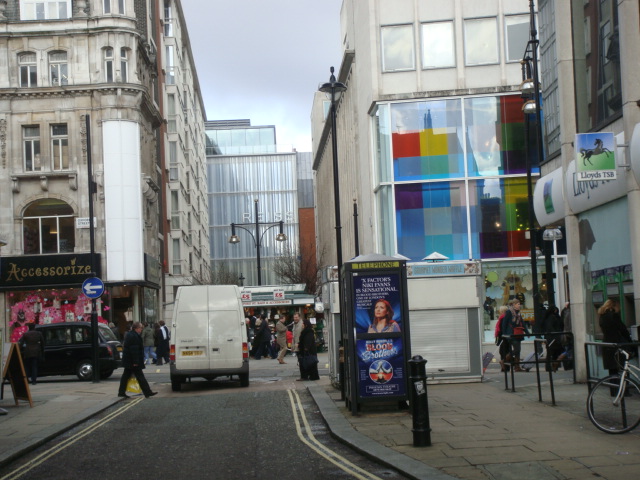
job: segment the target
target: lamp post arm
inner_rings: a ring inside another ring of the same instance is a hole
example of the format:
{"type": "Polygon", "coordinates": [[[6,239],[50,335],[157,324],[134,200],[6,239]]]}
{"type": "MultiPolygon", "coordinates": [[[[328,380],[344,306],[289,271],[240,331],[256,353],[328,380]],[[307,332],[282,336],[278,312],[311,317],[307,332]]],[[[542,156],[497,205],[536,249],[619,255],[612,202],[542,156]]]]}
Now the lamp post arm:
{"type": "MultiPolygon", "coordinates": [[[[243,226],[241,225],[246,225],[248,224],[240,224],[234,223],[233,222],[232,227],[239,228],[245,231],[250,234],[254,242],[254,246],[256,247],[259,245],[258,244],[254,235],[250,230],[243,226]]],[[[254,224],[250,224],[248,225],[253,225],[254,224]]]]}

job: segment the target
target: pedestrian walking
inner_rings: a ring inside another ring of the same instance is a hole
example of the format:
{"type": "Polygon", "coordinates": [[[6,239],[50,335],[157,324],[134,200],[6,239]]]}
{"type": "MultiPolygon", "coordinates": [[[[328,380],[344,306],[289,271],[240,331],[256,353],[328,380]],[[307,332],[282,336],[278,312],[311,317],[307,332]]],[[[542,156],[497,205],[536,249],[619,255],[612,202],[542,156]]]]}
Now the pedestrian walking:
{"type": "MultiPolygon", "coordinates": [[[[628,343],[632,342],[631,336],[620,315],[620,307],[618,301],[609,298],[598,310],[599,320],[599,325],[603,334],[603,342],[610,343],[628,343]]],[[[615,375],[619,372],[620,366],[616,358],[617,347],[605,347],[602,351],[603,364],[604,368],[609,370],[610,375],[615,375]]]]}
{"type": "Polygon", "coordinates": [[[157,392],[152,391],[146,379],[142,370],[145,368],[144,363],[144,348],[141,334],[143,327],[140,322],[136,322],[132,325],[132,329],[125,336],[123,347],[122,362],[124,370],[121,379],[118,394],[119,397],[130,398],[126,393],[127,384],[132,375],[136,378],[145,397],[148,398],[157,394],[157,392]]]}
{"type": "Polygon", "coordinates": [[[170,348],[169,344],[170,340],[170,332],[164,321],[160,319],[159,324],[160,326],[156,333],[157,335],[156,364],[160,366],[163,362],[170,363],[170,348]]]}
{"type": "Polygon", "coordinates": [[[298,362],[300,373],[300,380],[319,380],[319,375],[317,365],[318,361],[314,330],[310,320],[306,319],[303,322],[304,327],[301,333],[298,348],[298,362]]]}
{"type": "Polygon", "coordinates": [[[271,332],[269,324],[267,320],[266,315],[261,314],[259,319],[256,322],[256,330],[257,328],[256,336],[253,342],[256,342],[255,359],[260,360],[264,354],[264,356],[268,356],[269,354],[271,339],[271,332]]]}
{"type": "Polygon", "coordinates": [[[35,330],[35,323],[28,323],[28,330],[21,338],[19,343],[22,347],[27,377],[32,385],[36,385],[37,381],[38,367],[38,361],[44,360],[44,346],[45,342],[44,337],[41,332],[35,330]]]}
{"type": "Polygon", "coordinates": [[[281,315],[277,322],[275,327],[276,333],[276,340],[279,347],[279,350],[277,358],[280,364],[285,364],[284,358],[287,352],[287,340],[286,335],[288,330],[286,324],[286,319],[285,315],[281,315]]]}
{"type": "Polygon", "coordinates": [[[508,308],[502,322],[502,335],[509,337],[510,352],[506,358],[515,362],[514,371],[519,372],[523,371],[520,365],[521,343],[525,335],[530,335],[524,324],[520,313],[521,301],[515,298],[508,301],[508,308]]]}
{"type": "Polygon", "coordinates": [[[145,365],[149,363],[150,360],[155,364],[157,360],[157,356],[155,352],[155,344],[154,331],[152,327],[147,323],[143,323],[143,328],[142,335],[144,350],[144,361],[145,365]]]}
{"type": "Polygon", "coordinates": [[[294,313],[293,318],[293,325],[292,329],[293,337],[292,348],[293,356],[297,354],[299,339],[304,326],[301,320],[300,313],[294,313]]]}

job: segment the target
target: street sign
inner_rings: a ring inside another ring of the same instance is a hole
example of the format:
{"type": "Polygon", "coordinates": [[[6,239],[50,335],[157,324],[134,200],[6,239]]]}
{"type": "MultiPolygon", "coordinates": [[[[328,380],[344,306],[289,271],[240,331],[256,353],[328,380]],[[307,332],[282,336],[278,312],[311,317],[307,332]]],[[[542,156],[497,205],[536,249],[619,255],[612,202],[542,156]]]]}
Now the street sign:
{"type": "Polygon", "coordinates": [[[104,290],[104,284],[100,278],[96,277],[90,277],[83,282],[82,287],[82,291],[85,296],[91,299],[99,298],[103,294],[104,290]]]}

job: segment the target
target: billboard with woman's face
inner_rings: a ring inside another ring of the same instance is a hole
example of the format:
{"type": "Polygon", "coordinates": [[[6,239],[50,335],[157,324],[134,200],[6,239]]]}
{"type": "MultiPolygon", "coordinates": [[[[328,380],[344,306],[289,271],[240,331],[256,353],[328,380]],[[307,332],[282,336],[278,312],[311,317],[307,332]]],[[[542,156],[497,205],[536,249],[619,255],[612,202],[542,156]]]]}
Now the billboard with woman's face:
{"type": "Polygon", "coordinates": [[[355,306],[355,323],[356,333],[390,333],[401,332],[402,326],[401,311],[401,298],[399,286],[400,275],[396,273],[353,276],[353,282],[355,306]]]}

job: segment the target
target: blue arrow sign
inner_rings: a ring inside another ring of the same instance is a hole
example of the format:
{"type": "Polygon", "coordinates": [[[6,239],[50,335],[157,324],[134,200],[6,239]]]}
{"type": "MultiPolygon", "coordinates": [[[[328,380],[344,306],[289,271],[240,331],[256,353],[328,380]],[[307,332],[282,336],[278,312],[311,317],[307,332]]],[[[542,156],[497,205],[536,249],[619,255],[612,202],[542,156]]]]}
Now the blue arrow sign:
{"type": "Polygon", "coordinates": [[[82,287],[82,291],[85,296],[91,299],[99,298],[103,294],[104,290],[104,284],[100,278],[96,277],[90,277],[83,282],[82,287]]]}

